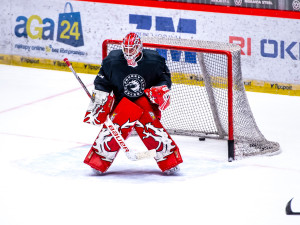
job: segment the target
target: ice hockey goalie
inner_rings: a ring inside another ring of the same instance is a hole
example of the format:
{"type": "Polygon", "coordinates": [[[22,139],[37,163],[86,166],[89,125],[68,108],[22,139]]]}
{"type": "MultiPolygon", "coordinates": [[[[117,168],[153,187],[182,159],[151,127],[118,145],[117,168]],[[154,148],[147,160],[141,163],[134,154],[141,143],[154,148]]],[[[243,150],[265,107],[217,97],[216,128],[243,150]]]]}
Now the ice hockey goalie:
{"type": "MultiPolygon", "coordinates": [[[[112,50],[103,61],[99,72],[95,79],[94,84],[95,88],[93,92],[93,97],[85,116],[84,122],[95,125],[102,125],[108,116],[118,129],[124,139],[128,138],[134,128],[148,150],[155,149],[156,153],[155,159],[162,172],[166,174],[174,174],[179,172],[179,164],[183,162],[180,152],[178,147],[160,122],[161,115],[161,111],[166,109],[170,103],[170,98],[171,80],[169,71],[164,58],[159,55],[156,51],[143,49],[142,41],[136,33],[129,33],[124,37],[121,50],[112,50]]],[[[100,132],[85,159],[84,162],[90,166],[99,173],[103,173],[107,171],[118,154],[120,147],[105,124],[104,124],[100,132]]]]}

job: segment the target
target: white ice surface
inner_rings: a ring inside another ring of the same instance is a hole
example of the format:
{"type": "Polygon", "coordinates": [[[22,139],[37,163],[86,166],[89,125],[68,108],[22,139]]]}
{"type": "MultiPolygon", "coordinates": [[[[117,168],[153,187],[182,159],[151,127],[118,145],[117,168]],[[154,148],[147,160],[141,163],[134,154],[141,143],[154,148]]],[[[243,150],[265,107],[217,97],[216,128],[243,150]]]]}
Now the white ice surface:
{"type": "MultiPolygon", "coordinates": [[[[184,162],[181,166],[181,173],[177,176],[163,176],[153,160],[131,162],[121,152],[105,176],[95,176],[87,165],[82,162],[99,131],[98,127],[91,126],[82,122],[85,111],[90,101],[71,72],[66,72],[0,65],[0,225],[55,225],[121,224],[142,225],[190,224],[271,225],[300,225],[300,216],[289,216],[285,214],[285,208],[288,201],[293,198],[292,209],[300,213],[300,98],[296,97],[255,93],[247,93],[252,110],[259,127],[267,139],[280,142],[282,154],[270,157],[256,157],[228,163],[226,151],[227,145],[226,141],[208,140],[201,142],[194,137],[173,136],[181,151],[184,162]]],[[[138,137],[130,137],[127,144],[133,148],[146,149],[138,137]]],[[[95,76],[80,73],[81,80],[91,89],[95,76]]]]}

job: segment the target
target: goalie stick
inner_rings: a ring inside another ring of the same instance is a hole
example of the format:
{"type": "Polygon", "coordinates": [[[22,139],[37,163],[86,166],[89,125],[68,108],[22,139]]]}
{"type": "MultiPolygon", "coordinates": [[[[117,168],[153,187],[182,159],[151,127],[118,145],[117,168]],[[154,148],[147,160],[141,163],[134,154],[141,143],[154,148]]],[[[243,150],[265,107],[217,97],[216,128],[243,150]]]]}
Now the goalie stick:
{"type": "MultiPolygon", "coordinates": [[[[111,120],[108,115],[106,122],[105,120],[105,124],[110,131],[110,132],[113,136],[117,142],[118,144],[125,153],[128,159],[135,161],[147,158],[152,158],[156,156],[156,151],[157,150],[153,149],[143,152],[138,152],[130,150],[129,149],[125,143],[124,139],[120,133],[111,120]]],[[[93,102],[93,99],[90,93],[73,68],[68,59],[69,58],[65,58],[64,61],[73,73],[76,78],[79,82],[89,97],[93,102]]]]}

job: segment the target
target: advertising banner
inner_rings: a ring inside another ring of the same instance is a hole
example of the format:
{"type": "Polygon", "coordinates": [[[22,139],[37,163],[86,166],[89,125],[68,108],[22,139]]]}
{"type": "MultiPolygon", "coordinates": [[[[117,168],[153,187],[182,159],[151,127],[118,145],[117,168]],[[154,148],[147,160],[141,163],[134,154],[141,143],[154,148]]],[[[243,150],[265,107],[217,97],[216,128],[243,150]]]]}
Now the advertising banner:
{"type": "Polygon", "coordinates": [[[244,15],[213,12],[198,11],[139,6],[75,1],[50,0],[46,2],[39,2],[32,0],[28,0],[25,5],[23,0],[13,0],[9,1],[1,0],[0,1],[6,12],[0,15],[0,28],[3,34],[0,39],[0,64],[9,60],[9,55],[21,65],[30,66],[41,65],[45,68],[49,67],[49,60],[54,67],[60,69],[66,68],[62,59],[67,57],[85,72],[97,73],[102,59],[102,42],[106,39],[121,39],[130,31],[136,32],[141,36],[152,36],[225,42],[235,43],[242,47],[242,66],[243,76],[245,80],[261,82],[267,82],[283,89],[291,89],[291,85],[300,84],[300,24],[297,19],[244,15]]]}
{"type": "Polygon", "coordinates": [[[247,7],[254,8],[273,9],[278,9],[278,0],[209,0],[208,4],[223,5],[230,6],[247,7]]]}

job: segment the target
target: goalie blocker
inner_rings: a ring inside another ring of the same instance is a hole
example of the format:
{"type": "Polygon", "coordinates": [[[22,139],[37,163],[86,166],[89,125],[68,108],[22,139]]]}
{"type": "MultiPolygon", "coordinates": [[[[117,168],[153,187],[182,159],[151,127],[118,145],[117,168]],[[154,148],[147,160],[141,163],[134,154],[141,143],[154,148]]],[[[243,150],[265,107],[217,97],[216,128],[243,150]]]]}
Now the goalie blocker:
{"type": "Polygon", "coordinates": [[[169,91],[170,91],[166,84],[161,86],[158,86],[152,87],[149,89],[145,89],[144,91],[147,96],[151,102],[158,105],[159,106],[159,110],[163,111],[164,110],[170,105],[170,98],[169,91]]]}
{"type": "MultiPolygon", "coordinates": [[[[122,98],[122,99],[115,109],[110,115],[112,121],[119,130],[125,140],[128,137],[134,127],[136,131],[148,150],[155,149],[156,151],[156,155],[155,159],[159,167],[163,172],[176,166],[183,161],[177,146],[161,124],[159,118],[160,115],[152,108],[153,106],[146,97],[141,97],[133,103],[126,98],[122,98]]],[[[106,172],[113,162],[119,151],[120,147],[109,131],[105,124],[103,127],[86,157],[84,162],[100,172],[106,172]]],[[[84,121],[90,123],[89,120],[84,121]]]]}
{"type": "Polygon", "coordinates": [[[110,94],[106,92],[98,90],[93,90],[90,103],[88,107],[87,111],[85,115],[84,122],[87,123],[94,125],[98,125],[98,126],[102,125],[105,121],[113,106],[114,102],[114,97],[113,93],[110,94]]]}

